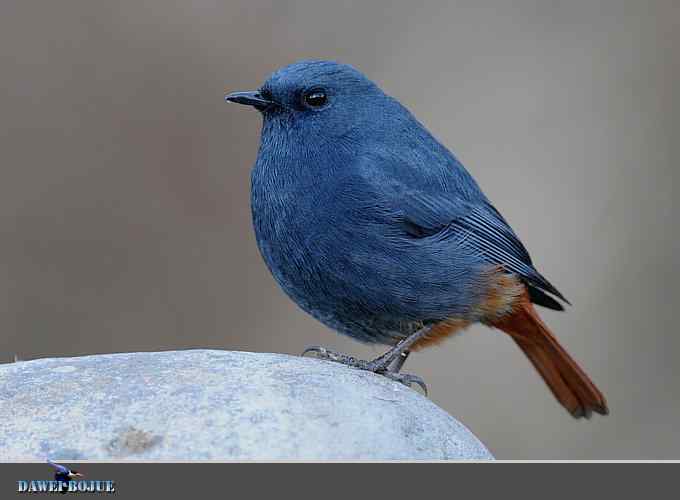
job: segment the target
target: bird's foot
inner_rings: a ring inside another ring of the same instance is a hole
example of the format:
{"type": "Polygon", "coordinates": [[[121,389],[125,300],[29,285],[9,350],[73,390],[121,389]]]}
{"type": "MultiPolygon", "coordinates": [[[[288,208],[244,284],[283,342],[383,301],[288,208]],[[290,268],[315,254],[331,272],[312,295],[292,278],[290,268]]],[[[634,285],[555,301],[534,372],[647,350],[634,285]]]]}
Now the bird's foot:
{"type": "Polygon", "coordinates": [[[404,374],[398,373],[401,367],[408,356],[408,351],[400,353],[399,358],[384,355],[370,361],[361,360],[351,356],[333,351],[321,346],[310,346],[303,351],[302,357],[309,353],[314,353],[317,358],[340,363],[355,368],[382,375],[390,379],[411,387],[415,384],[421,387],[427,396],[427,388],[423,379],[415,375],[404,374]]]}

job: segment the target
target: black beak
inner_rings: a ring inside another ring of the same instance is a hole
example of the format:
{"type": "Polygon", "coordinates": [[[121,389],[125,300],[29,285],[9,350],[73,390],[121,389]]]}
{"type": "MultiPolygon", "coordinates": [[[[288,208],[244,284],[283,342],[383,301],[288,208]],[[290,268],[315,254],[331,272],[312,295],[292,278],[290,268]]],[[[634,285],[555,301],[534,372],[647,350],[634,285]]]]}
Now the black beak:
{"type": "Polygon", "coordinates": [[[243,92],[235,92],[225,95],[225,101],[252,106],[259,110],[263,110],[274,104],[274,102],[263,97],[259,91],[245,91],[243,92]]]}

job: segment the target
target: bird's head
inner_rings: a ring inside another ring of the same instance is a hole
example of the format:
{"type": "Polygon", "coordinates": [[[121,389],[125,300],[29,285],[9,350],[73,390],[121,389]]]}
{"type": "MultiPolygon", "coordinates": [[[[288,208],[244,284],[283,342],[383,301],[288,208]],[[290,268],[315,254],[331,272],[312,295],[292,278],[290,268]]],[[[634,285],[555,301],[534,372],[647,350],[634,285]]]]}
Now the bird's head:
{"type": "Polygon", "coordinates": [[[68,477],[71,479],[74,479],[78,477],[83,477],[83,474],[73,470],[72,470],[68,473],[68,477]]]}
{"type": "Polygon", "coordinates": [[[388,97],[372,82],[359,71],[348,65],[327,61],[301,61],[280,69],[273,73],[260,88],[254,91],[229,93],[225,97],[225,101],[252,106],[261,112],[265,121],[265,125],[273,123],[289,130],[299,131],[313,139],[321,137],[338,137],[346,135],[351,129],[357,129],[359,125],[379,121],[386,111],[395,101],[388,97]]]}

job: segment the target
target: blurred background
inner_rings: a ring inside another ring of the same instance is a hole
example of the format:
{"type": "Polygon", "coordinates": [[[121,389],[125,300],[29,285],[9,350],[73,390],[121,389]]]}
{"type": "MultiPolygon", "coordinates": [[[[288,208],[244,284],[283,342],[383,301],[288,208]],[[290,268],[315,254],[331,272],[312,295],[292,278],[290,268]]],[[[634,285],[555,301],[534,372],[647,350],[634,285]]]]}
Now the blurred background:
{"type": "Polygon", "coordinates": [[[566,313],[540,311],[562,341],[607,395],[611,416],[574,422],[556,402],[520,351],[503,334],[478,326],[436,348],[413,355],[405,369],[426,379],[432,399],[472,429],[500,459],[680,459],[680,333],[674,321],[679,307],[678,160],[674,151],[680,138],[680,3],[676,1],[546,1],[336,2],[267,0],[122,1],[118,2],[3,0],[0,13],[0,361],[130,351],[212,348],[298,354],[311,343],[370,358],[382,352],[336,335],[299,310],[277,287],[258,254],[251,227],[248,176],[257,151],[261,121],[256,111],[223,103],[223,91],[255,89],[275,68],[303,58],[334,59],[354,65],[403,103],[462,160],[527,245],[539,269],[574,303],[566,313]]]}

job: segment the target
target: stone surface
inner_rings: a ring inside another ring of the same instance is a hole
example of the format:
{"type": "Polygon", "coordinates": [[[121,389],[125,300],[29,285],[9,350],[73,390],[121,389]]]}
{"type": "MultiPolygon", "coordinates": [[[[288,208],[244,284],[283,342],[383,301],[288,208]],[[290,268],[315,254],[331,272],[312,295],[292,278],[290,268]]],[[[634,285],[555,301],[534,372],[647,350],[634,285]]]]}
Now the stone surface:
{"type": "Polygon", "coordinates": [[[90,459],[161,460],[336,459],[493,459],[489,452],[468,429],[416,391],[376,375],[326,361],[275,354],[203,350],[133,353],[45,359],[0,365],[0,460],[36,459],[71,460],[90,459]]]}

